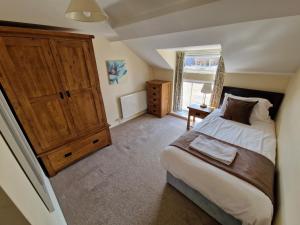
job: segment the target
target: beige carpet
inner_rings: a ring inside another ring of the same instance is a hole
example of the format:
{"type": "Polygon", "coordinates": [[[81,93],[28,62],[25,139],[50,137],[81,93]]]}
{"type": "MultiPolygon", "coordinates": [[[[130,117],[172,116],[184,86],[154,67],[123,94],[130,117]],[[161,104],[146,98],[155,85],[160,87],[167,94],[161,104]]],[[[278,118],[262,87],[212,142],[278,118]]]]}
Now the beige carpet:
{"type": "Polygon", "coordinates": [[[52,184],[68,224],[73,225],[213,225],[218,224],[199,208],[172,187],[166,184],[166,172],[160,164],[159,156],[162,149],[186,131],[186,121],[168,115],[161,119],[149,115],[145,115],[112,129],[112,135],[113,145],[99,151],[67,168],[51,179],[52,184]]]}

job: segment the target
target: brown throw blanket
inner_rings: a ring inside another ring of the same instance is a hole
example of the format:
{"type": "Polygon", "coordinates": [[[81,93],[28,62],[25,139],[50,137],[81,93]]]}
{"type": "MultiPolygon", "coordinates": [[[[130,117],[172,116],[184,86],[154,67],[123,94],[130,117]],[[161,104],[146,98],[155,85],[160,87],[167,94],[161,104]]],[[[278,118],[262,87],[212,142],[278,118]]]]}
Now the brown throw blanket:
{"type": "Polygon", "coordinates": [[[274,197],[273,188],[274,176],[275,168],[273,163],[267,158],[260,154],[220,140],[196,131],[191,131],[178,138],[175,142],[174,141],[171,145],[179,148],[199,158],[204,161],[225,171],[255,186],[269,197],[274,205],[274,197]],[[236,156],[234,160],[230,165],[226,165],[196,150],[189,147],[190,143],[196,138],[201,135],[206,138],[210,139],[214,139],[221,142],[235,147],[239,149],[236,156]]]}

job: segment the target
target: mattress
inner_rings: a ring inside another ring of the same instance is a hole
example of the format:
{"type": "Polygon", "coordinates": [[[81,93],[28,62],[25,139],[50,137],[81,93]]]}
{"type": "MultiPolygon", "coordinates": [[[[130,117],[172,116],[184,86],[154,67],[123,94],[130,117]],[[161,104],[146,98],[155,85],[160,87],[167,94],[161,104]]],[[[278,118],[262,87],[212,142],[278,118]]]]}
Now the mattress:
{"type": "MultiPolygon", "coordinates": [[[[271,200],[261,191],[249,183],[213,166],[174,146],[168,146],[162,151],[161,158],[162,166],[175,177],[201,193],[201,194],[224,210],[227,213],[233,216],[239,220],[245,225],[270,225],[272,220],[273,212],[273,206],[271,200]]],[[[197,125],[194,129],[206,134],[227,142],[238,145],[263,155],[275,163],[276,151],[276,140],[274,122],[270,120],[265,122],[257,121],[250,126],[231,121],[225,120],[220,117],[220,111],[216,110],[197,125]]]]}

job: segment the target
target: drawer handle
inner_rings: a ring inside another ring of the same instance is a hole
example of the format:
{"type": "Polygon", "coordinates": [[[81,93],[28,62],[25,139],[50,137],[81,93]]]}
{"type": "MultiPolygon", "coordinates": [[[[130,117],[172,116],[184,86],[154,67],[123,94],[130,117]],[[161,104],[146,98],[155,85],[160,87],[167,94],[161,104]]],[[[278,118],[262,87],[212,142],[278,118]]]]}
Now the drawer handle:
{"type": "Polygon", "coordinates": [[[66,94],[69,98],[71,96],[69,91],[67,89],[66,94]]]}
{"type": "Polygon", "coordinates": [[[97,139],[95,140],[91,143],[95,144],[100,141],[98,140],[100,139],[97,139]]]}
{"type": "Polygon", "coordinates": [[[157,94],[155,93],[151,94],[154,96],[157,94]]]}
{"type": "Polygon", "coordinates": [[[63,156],[66,158],[71,156],[72,154],[72,152],[68,152],[70,153],[67,153],[63,156]]]}
{"type": "Polygon", "coordinates": [[[156,98],[153,98],[153,101],[156,101],[156,98]]]}
{"type": "Polygon", "coordinates": [[[62,92],[59,92],[60,98],[63,99],[64,99],[64,96],[62,92]]]}
{"type": "Polygon", "coordinates": [[[151,87],[155,90],[156,90],[156,87],[151,87]]]}

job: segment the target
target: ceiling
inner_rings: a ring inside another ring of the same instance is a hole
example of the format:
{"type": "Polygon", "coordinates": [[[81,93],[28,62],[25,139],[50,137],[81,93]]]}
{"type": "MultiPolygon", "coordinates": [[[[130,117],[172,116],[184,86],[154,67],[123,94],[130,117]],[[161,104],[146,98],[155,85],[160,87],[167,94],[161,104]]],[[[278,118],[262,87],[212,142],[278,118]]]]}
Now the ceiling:
{"type": "Polygon", "coordinates": [[[183,10],[203,5],[214,2],[218,1],[220,0],[158,0],[145,1],[141,0],[123,0],[121,1],[116,1],[105,8],[106,13],[108,14],[110,19],[110,23],[112,26],[114,28],[123,26],[137,22],[164,15],[174,12],[183,10]]]}
{"type": "Polygon", "coordinates": [[[300,39],[300,16],[288,17],[255,21],[205,28],[189,31],[166,34],[128,40],[124,41],[133,51],[151,64],[166,69],[170,68],[168,64],[164,61],[158,53],[156,49],[164,49],[173,48],[182,49],[182,47],[221,44],[222,48],[222,53],[225,62],[226,72],[237,73],[257,73],[288,74],[295,73],[300,64],[300,46],[298,42],[300,39]]]}
{"type": "MultiPolygon", "coordinates": [[[[186,31],[229,24],[260,20],[271,18],[276,18],[296,15],[300,14],[300,0],[224,0],[220,0],[199,6],[171,13],[161,16],[140,21],[135,23],[113,29],[117,32],[119,40],[130,39],[141,37],[145,37],[162,34],[186,31]]],[[[148,0],[141,0],[142,2],[148,0]]]]}
{"type": "MultiPolygon", "coordinates": [[[[78,30],[78,32],[103,35],[107,38],[115,37],[117,34],[108,23],[104,22],[100,23],[86,23],[75,21],[70,20],[64,17],[64,13],[68,6],[70,0],[1,0],[0,5],[0,20],[9,21],[28,23],[39,24],[62,27],[71,28],[78,30]]],[[[111,1],[106,1],[108,6],[111,1]]]]}
{"type": "Polygon", "coordinates": [[[73,28],[79,32],[100,35],[112,40],[121,40],[146,61],[152,65],[164,68],[170,68],[158,53],[157,49],[178,48],[194,46],[221,44],[227,72],[254,72],[293,74],[300,64],[299,43],[300,37],[300,0],[294,0],[183,0],[96,0],[104,9],[110,18],[109,22],[93,23],[83,23],[69,20],[64,17],[64,12],[70,0],[1,0],[0,6],[0,20],[21,22],[73,28]]]}

